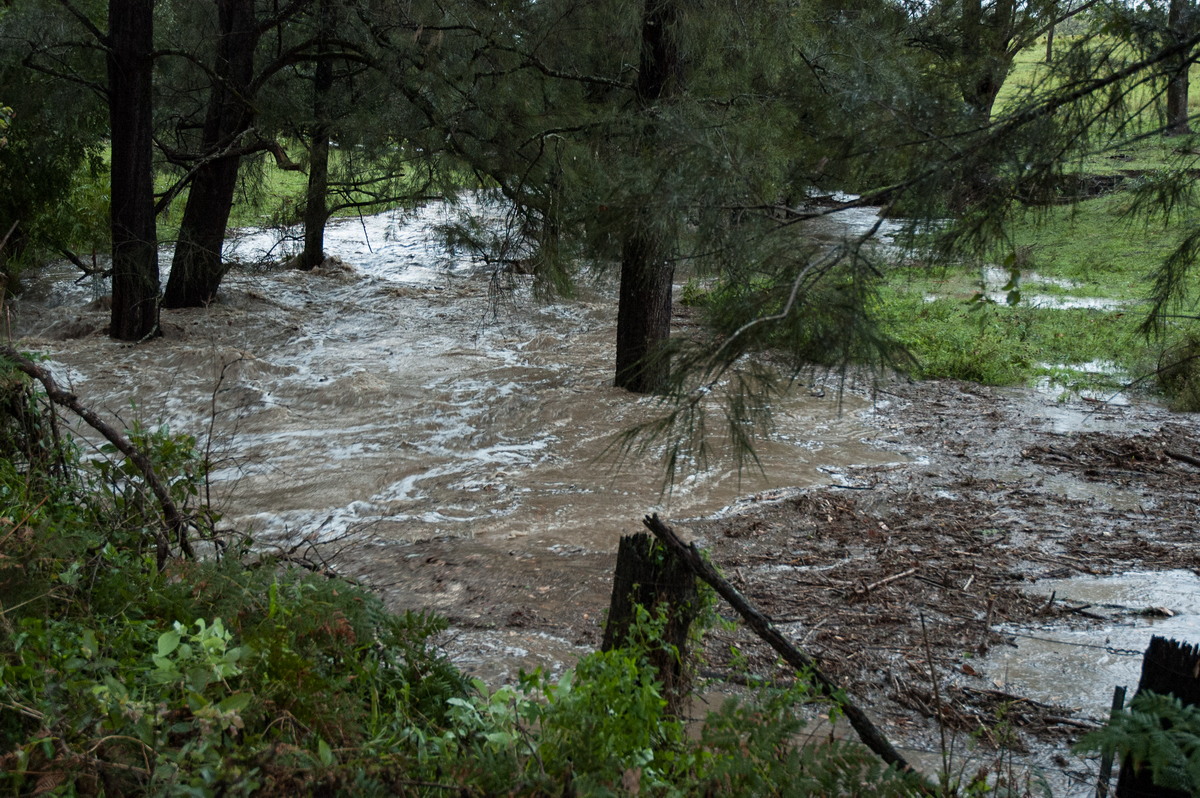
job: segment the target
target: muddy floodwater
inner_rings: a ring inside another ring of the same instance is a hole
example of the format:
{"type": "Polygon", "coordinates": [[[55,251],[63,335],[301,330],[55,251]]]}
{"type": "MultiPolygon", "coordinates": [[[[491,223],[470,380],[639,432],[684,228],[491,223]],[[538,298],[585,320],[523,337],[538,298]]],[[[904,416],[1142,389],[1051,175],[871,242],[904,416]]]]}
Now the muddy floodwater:
{"type": "Polygon", "coordinates": [[[1135,571],[1103,576],[1081,576],[1043,580],[1029,587],[1031,593],[1064,602],[1068,612],[1092,620],[1092,624],[1064,628],[1061,623],[1008,626],[1003,630],[1012,636],[1014,645],[999,647],[978,666],[998,684],[1044,702],[1077,706],[1098,717],[1110,705],[1114,686],[1126,686],[1131,699],[1140,678],[1142,655],[1154,635],[1195,643],[1200,642],[1200,578],[1191,570],[1135,571]]]}
{"type": "Polygon", "coordinates": [[[542,545],[563,544],[607,550],[621,531],[652,509],[683,517],[712,514],[748,493],[827,482],[844,466],[893,461],[896,455],[870,445],[871,431],[858,416],[867,403],[853,396],[839,403],[837,385],[801,386],[775,408],[776,432],[757,451],[764,473],[738,469],[733,459],[719,457],[700,473],[685,474],[666,495],[660,448],[618,462],[615,434],[662,411],[655,402],[611,388],[615,321],[614,291],[603,279],[584,287],[579,301],[535,303],[523,278],[496,277],[474,260],[437,246],[436,226],[454,218],[446,206],[431,206],[418,212],[340,221],[330,227],[326,250],[337,259],[312,274],[251,264],[287,256],[291,242],[265,231],[232,243],[226,256],[249,265],[229,273],[217,302],[205,309],[163,312],[164,337],[134,347],[113,342],[102,335],[107,313],[91,304],[93,286],[74,286],[69,271],[48,271],[16,305],[14,324],[21,346],[45,354],[57,376],[87,404],[120,417],[196,435],[213,460],[213,492],[228,524],[269,539],[311,536],[327,540],[351,533],[391,541],[532,536],[542,545]]]}
{"type": "MultiPolygon", "coordinates": [[[[720,457],[664,494],[660,451],[615,462],[610,449],[615,434],[662,411],[654,401],[611,388],[616,307],[612,284],[598,278],[571,301],[537,302],[521,276],[493,275],[477,261],[431,243],[449,211],[438,205],[410,214],[337,222],[327,248],[337,259],[309,274],[257,263],[286,256],[289,243],[266,233],[244,237],[226,254],[244,263],[227,276],[219,301],[204,309],[163,312],[164,337],[132,347],[108,340],[102,286],[74,285],[69,269],[47,270],[12,307],[11,326],[22,348],[39,351],[84,404],[120,417],[196,435],[214,463],[212,488],[226,525],[253,531],[264,546],[295,546],[374,586],[394,609],[433,609],[450,620],[445,647],[462,668],[494,684],[537,666],[556,673],[599,644],[618,538],[651,511],[687,528],[724,574],[918,759],[936,768],[944,735],[955,737],[987,768],[1018,754],[1030,772],[1048,772],[1058,795],[1094,795],[1097,762],[1071,754],[1071,743],[1104,720],[1113,686],[1136,684],[1137,654],[1152,632],[1199,642],[1200,422],[1135,396],[1105,397],[1035,388],[998,389],[957,382],[880,381],[840,398],[836,380],[800,383],[775,409],[776,430],[758,449],[765,476],[720,457]]],[[[718,696],[748,676],[785,681],[794,677],[743,626],[712,627],[704,638],[705,691],[718,696]]],[[[676,308],[678,334],[688,333],[688,309],[676,308]]]]}

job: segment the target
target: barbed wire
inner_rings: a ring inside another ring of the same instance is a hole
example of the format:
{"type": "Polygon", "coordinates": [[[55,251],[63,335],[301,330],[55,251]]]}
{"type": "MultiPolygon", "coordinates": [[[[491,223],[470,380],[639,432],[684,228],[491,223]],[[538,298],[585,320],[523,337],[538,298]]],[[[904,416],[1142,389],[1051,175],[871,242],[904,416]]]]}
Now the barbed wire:
{"type": "Polygon", "coordinates": [[[1074,647],[1101,650],[1117,656],[1141,657],[1145,654],[1144,650],[1139,650],[1113,647],[1115,646],[1078,642],[1045,637],[1022,633],[1007,631],[1003,633],[1009,636],[1074,647]]]}

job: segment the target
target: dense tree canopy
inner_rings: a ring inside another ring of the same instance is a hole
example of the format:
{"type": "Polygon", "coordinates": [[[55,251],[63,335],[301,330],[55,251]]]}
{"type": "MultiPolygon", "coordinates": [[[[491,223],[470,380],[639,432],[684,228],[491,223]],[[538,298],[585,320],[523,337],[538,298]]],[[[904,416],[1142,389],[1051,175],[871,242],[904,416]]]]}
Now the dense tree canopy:
{"type": "MultiPolygon", "coordinates": [[[[3,179],[37,193],[21,209],[59,207],[81,165],[112,142],[115,166],[119,124],[105,131],[95,98],[106,100],[115,123],[149,102],[160,193],[149,199],[160,212],[187,197],[164,303],[169,308],[213,301],[226,267],[220,253],[236,187],[249,179],[245,166],[269,152],[276,166],[306,168],[310,190],[289,218],[306,223],[305,269],[321,261],[323,223],[339,208],[395,203],[476,186],[503,199],[521,219],[510,231],[462,231],[491,261],[533,271],[542,289],[567,291],[580,271],[614,269],[622,279],[615,381],[633,390],[666,392],[684,400],[706,393],[746,353],[766,346],[788,354],[791,364],[896,356],[897,350],[873,330],[870,296],[886,270],[853,241],[835,251],[813,244],[804,220],[850,205],[871,203],[939,227],[925,227],[927,252],[959,257],[1003,251],[1006,221],[1023,206],[1053,200],[1077,159],[1130,135],[1146,134],[1144,107],[1159,101],[1172,132],[1187,128],[1177,89],[1195,55],[1195,41],[1186,7],[968,0],[920,5],[881,0],[725,4],[690,0],[564,0],[387,4],[366,0],[163,2],[154,4],[153,95],[130,95],[103,66],[117,52],[99,3],[23,1],[3,21],[6,78],[45,85],[19,102],[85,94],[82,117],[45,114],[31,135],[20,126],[40,113],[16,101],[3,179]],[[682,276],[707,282],[709,319],[718,342],[669,342],[671,285],[682,276]],[[1017,52],[1069,18],[1075,26],[1035,85],[1012,91],[1000,110],[996,102],[1017,52]],[[46,159],[17,156],[22,147],[55,147],[46,159]]],[[[1184,251],[1159,285],[1165,302],[1188,260],[1184,251]]]]}

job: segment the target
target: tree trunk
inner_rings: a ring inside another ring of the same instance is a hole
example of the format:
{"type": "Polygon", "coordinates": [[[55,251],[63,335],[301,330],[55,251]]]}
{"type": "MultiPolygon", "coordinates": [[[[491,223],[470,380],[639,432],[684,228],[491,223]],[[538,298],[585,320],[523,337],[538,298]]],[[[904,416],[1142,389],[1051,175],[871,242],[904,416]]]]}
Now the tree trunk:
{"type": "Polygon", "coordinates": [[[234,197],[241,157],[236,154],[220,154],[241,147],[241,138],[252,126],[254,114],[248,93],[253,76],[254,52],[259,36],[252,0],[218,0],[219,39],[212,86],[201,141],[201,157],[208,159],[193,174],[163,305],[170,308],[203,306],[214,299],[224,273],[222,249],[234,197]]]}
{"type": "Polygon", "coordinates": [[[333,83],[333,63],[328,57],[328,39],[335,30],[334,11],[331,0],[320,0],[318,26],[317,62],[315,66],[313,88],[313,113],[314,122],[309,149],[310,160],[304,216],[304,248],[297,267],[309,271],[324,261],[324,230],[329,217],[327,200],[328,188],[329,137],[331,132],[328,107],[328,99],[333,83]]]}
{"type": "MultiPolygon", "coordinates": [[[[1166,102],[1167,106],[1167,127],[1165,133],[1169,136],[1186,135],[1192,132],[1190,127],[1188,101],[1190,84],[1189,75],[1191,61],[1190,53],[1182,52],[1174,61],[1167,88],[1166,102]]],[[[1187,14],[1187,0],[1170,0],[1168,15],[1168,38],[1171,43],[1181,42],[1188,34],[1185,18],[1187,14]]]]}
{"type": "Polygon", "coordinates": [[[152,134],[153,0],[111,0],[109,6],[108,57],[107,62],[111,140],[111,171],[112,307],[110,335],[117,340],[136,341],[159,334],[159,275],[153,193],[152,134]]]}
{"type": "Polygon", "coordinates": [[[324,248],[324,231],[329,217],[327,204],[329,147],[328,138],[330,130],[328,126],[319,124],[313,131],[310,147],[310,161],[303,221],[304,229],[304,248],[296,268],[310,270],[321,264],[325,260],[324,248]]]}
{"type": "MultiPolygon", "coordinates": [[[[1200,704],[1200,647],[1186,644],[1158,636],[1153,636],[1144,655],[1138,693],[1146,691],[1162,694],[1172,694],[1184,704],[1192,706],[1200,704]]],[[[1192,793],[1157,786],[1153,783],[1149,767],[1135,772],[1129,762],[1122,763],[1115,794],[1117,798],[1185,798],[1192,793]]]]}
{"type": "Polygon", "coordinates": [[[647,645],[647,656],[663,685],[663,696],[667,703],[666,711],[677,717],[683,716],[690,686],[686,665],[689,630],[699,611],[699,596],[695,577],[687,564],[648,535],[642,533],[621,537],[612,594],[601,650],[608,651],[628,645],[632,633],[634,645],[647,645]],[[637,606],[645,608],[651,623],[662,622],[661,632],[654,638],[640,641],[636,637],[637,606]]]}
{"type": "Polygon", "coordinates": [[[667,349],[672,313],[672,288],[674,268],[667,255],[665,243],[655,231],[647,230],[643,219],[634,222],[623,243],[617,326],[616,373],[615,386],[638,393],[651,393],[661,390],[668,379],[670,366],[667,349]]]}
{"type": "Polygon", "coordinates": [[[981,0],[967,0],[963,5],[961,23],[961,41],[960,51],[963,62],[960,86],[963,98],[980,126],[986,126],[990,121],[996,100],[1009,71],[1014,54],[1009,48],[1012,27],[1016,10],[1011,0],[998,0],[991,16],[985,20],[984,9],[981,0]]]}
{"type": "Polygon", "coordinates": [[[1045,63],[1049,64],[1053,63],[1053,50],[1056,28],[1056,20],[1058,12],[1058,4],[1055,2],[1051,4],[1049,11],[1051,17],[1051,21],[1046,34],[1046,42],[1045,63]]]}
{"type": "MultiPolygon", "coordinates": [[[[666,347],[669,337],[671,316],[674,242],[650,220],[654,210],[643,206],[629,224],[622,246],[621,279],[618,319],[615,386],[639,393],[650,393],[661,389],[668,379],[670,365],[666,347]]],[[[653,104],[677,94],[683,87],[683,70],[678,45],[679,0],[645,0],[643,18],[639,74],[635,89],[640,113],[644,117],[645,147],[652,151],[657,145],[658,134],[652,116],[653,104]]]]}

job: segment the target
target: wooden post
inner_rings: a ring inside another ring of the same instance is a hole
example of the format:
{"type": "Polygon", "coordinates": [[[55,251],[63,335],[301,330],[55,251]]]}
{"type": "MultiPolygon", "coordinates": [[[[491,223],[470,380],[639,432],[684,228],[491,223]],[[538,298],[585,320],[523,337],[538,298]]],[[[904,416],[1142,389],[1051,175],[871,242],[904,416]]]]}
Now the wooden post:
{"type": "Polygon", "coordinates": [[[696,581],[692,571],[674,554],[645,533],[621,537],[611,600],[601,650],[608,651],[631,643],[646,644],[648,659],[656,669],[661,680],[669,714],[682,716],[690,686],[690,679],[686,666],[689,629],[699,611],[696,581]],[[656,639],[644,640],[630,639],[637,631],[635,625],[639,605],[648,612],[651,623],[662,623],[661,633],[656,639]]]}
{"type": "MultiPolygon", "coordinates": [[[[1099,780],[1097,787],[1096,798],[1108,798],[1109,788],[1113,763],[1113,755],[1112,751],[1107,751],[1102,755],[1099,780]]],[[[1126,690],[1126,686],[1116,686],[1114,690],[1110,713],[1110,719],[1123,709],[1126,690]]]]}
{"type": "MultiPolygon", "coordinates": [[[[1141,676],[1138,687],[1138,693],[1149,691],[1161,694],[1173,694],[1185,705],[1200,705],[1200,647],[1161,637],[1153,636],[1144,655],[1141,676]]],[[[1115,794],[1116,798],[1188,798],[1192,793],[1157,786],[1153,784],[1149,768],[1143,768],[1136,773],[1127,760],[1122,765],[1115,794]]]]}
{"type": "Polygon", "coordinates": [[[849,723],[866,746],[899,771],[913,775],[916,787],[922,795],[943,795],[943,790],[915,770],[874,724],[863,710],[845,696],[838,685],[821,671],[814,660],[787,640],[764,614],[746,600],[702,555],[694,543],[685,543],[674,530],[654,514],[643,519],[643,523],[667,549],[674,553],[680,562],[709,585],[739,613],[753,632],[769,645],[792,667],[807,674],[813,685],[826,696],[834,697],[849,723]]]}

